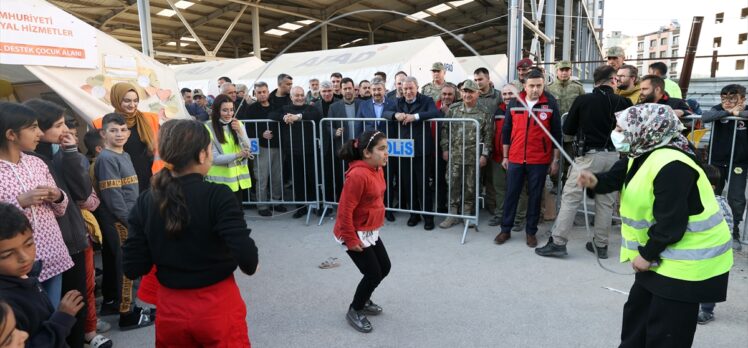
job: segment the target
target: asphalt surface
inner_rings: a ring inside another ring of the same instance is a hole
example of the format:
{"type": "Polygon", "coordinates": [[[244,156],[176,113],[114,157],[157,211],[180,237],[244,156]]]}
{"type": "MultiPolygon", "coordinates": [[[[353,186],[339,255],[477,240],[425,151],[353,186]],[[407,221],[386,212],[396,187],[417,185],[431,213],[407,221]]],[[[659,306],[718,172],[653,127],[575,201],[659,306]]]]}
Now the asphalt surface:
{"type": "MultiPolygon", "coordinates": [[[[424,232],[422,223],[415,227],[406,227],[407,214],[397,214],[398,221],[384,225],[380,234],[392,260],[392,271],[375,292],[372,299],[385,309],[381,316],[370,316],[374,331],[364,335],[349,327],[344,316],[361,275],[334,239],[331,232],[334,221],[329,217],[322,226],[304,226],[303,219],[291,219],[290,215],[260,219],[254,210],[248,210],[247,219],[260,251],[260,267],[256,275],[250,277],[237,272],[236,277],[248,309],[249,336],[254,347],[613,347],[619,343],[622,309],[634,277],[609,273],[598,266],[593,254],[584,249],[586,237],[584,227],[578,227],[568,246],[569,255],[562,259],[539,257],[525,245],[524,234],[515,233],[506,244],[499,246],[492,243],[498,229],[487,226],[487,218],[480,225],[480,232],[470,231],[465,245],[460,245],[461,226],[424,232]],[[328,257],[338,257],[341,263],[340,267],[324,270],[317,266],[328,257]]],[[[748,255],[742,252],[735,254],[735,264],[730,275],[728,301],[717,305],[714,321],[697,329],[694,347],[745,347],[748,343],[748,255]]],[[[150,347],[154,345],[154,327],[121,333],[114,327],[108,334],[118,347],[150,347]]],[[[617,263],[620,232],[615,225],[609,259],[601,261],[608,267],[621,272],[631,271],[630,265],[617,263]]],[[[539,245],[545,245],[550,224],[545,222],[539,229],[539,245]]],[[[104,319],[116,324],[115,316],[104,319]]]]}

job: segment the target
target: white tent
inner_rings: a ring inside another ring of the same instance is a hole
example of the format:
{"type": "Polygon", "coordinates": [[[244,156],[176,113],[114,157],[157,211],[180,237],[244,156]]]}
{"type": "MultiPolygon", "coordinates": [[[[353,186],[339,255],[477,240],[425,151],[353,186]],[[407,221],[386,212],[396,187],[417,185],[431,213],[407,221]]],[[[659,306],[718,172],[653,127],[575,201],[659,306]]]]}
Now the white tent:
{"type": "Polygon", "coordinates": [[[0,78],[14,83],[29,82],[30,74],[53,90],[78,114],[90,121],[114,110],[109,101],[109,90],[116,82],[130,82],[137,88],[140,96],[139,110],[158,113],[162,120],[188,117],[172,70],[166,66],[87,24],[50,3],[39,0],[2,0],[1,11],[10,14],[0,18],[4,28],[0,34],[0,41],[4,46],[0,53],[0,78]],[[83,42],[56,40],[50,33],[75,39],[78,34],[92,37],[93,42],[83,42]],[[28,31],[30,18],[34,20],[37,27],[44,27],[43,34],[34,34],[28,31]],[[86,58],[86,62],[67,64],[73,54],[86,58]],[[8,51],[7,47],[32,47],[22,53],[8,51]],[[30,39],[40,40],[36,47],[30,44],[30,39]],[[74,26],[74,30],[65,31],[68,26],[74,26]],[[75,68],[76,64],[85,68],[75,68]],[[28,61],[22,61],[28,56],[28,61]],[[15,31],[6,28],[15,28],[15,31]]]}
{"type": "Polygon", "coordinates": [[[447,70],[446,80],[457,83],[467,78],[465,72],[439,36],[421,39],[356,47],[317,51],[285,54],[268,63],[269,68],[260,75],[264,67],[256,69],[239,77],[240,80],[252,83],[256,80],[267,82],[272,90],[275,86],[277,76],[283,72],[292,76],[294,84],[307,88],[309,79],[317,78],[321,81],[329,79],[331,73],[339,72],[345,77],[349,77],[357,82],[365,79],[370,81],[376,71],[384,71],[388,77],[388,89],[394,85],[394,74],[401,70],[417,78],[420,86],[424,85],[432,80],[430,68],[434,62],[443,62],[447,70]]]}
{"type": "Polygon", "coordinates": [[[472,56],[458,57],[457,60],[462,66],[468,74],[472,74],[478,67],[486,67],[489,71],[490,77],[496,88],[500,88],[507,82],[508,66],[507,56],[504,54],[498,54],[494,55],[472,56]]]}
{"type": "Polygon", "coordinates": [[[237,77],[247,72],[252,71],[265,65],[263,61],[255,57],[248,57],[246,58],[228,59],[181,65],[173,65],[169,66],[176,72],[176,78],[180,88],[200,89],[207,95],[218,95],[219,91],[217,85],[218,78],[224,76],[231,78],[233,83],[247,83],[237,77]]]}

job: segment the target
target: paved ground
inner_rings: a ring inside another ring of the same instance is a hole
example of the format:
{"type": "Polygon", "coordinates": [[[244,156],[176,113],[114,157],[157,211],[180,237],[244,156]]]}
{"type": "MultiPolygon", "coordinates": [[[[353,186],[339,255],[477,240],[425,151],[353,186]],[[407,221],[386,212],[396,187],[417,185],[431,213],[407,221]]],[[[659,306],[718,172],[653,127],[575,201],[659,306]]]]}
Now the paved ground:
{"type": "MultiPolygon", "coordinates": [[[[422,224],[413,229],[405,225],[406,215],[400,213],[396,222],[387,224],[382,230],[382,238],[389,251],[393,266],[390,276],[386,278],[374,294],[374,300],[385,308],[382,315],[370,318],[375,330],[369,334],[360,334],[347,325],[344,315],[360,275],[348,257],[333,240],[331,231],[334,221],[328,219],[323,226],[303,226],[303,222],[286,216],[268,220],[259,220],[252,209],[247,215],[253,236],[260,248],[260,271],[252,277],[236,274],[248,309],[248,322],[250,338],[254,347],[350,347],[356,345],[366,347],[615,347],[620,333],[622,307],[627,296],[607,288],[628,292],[634,277],[607,273],[597,265],[592,254],[584,249],[584,228],[577,228],[576,238],[568,246],[570,255],[563,259],[539,258],[524,242],[524,235],[516,234],[503,247],[491,243],[497,231],[482,222],[480,232],[470,231],[466,245],[458,244],[462,229],[423,231],[422,224]],[[322,271],[317,265],[331,255],[343,261],[341,267],[322,271]]],[[[715,321],[697,329],[694,347],[745,347],[748,339],[748,258],[745,253],[736,254],[734,267],[731,273],[728,302],[717,305],[715,321]]],[[[117,347],[151,347],[154,341],[153,327],[123,334],[115,329],[110,334],[117,347]]],[[[610,268],[629,272],[629,266],[616,263],[618,245],[613,246],[612,258],[604,261],[610,268]]],[[[611,240],[621,240],[617,231],[611,240]]],[[[540,231],[547,231],[550,227],[547,223],[540,231]]]]}

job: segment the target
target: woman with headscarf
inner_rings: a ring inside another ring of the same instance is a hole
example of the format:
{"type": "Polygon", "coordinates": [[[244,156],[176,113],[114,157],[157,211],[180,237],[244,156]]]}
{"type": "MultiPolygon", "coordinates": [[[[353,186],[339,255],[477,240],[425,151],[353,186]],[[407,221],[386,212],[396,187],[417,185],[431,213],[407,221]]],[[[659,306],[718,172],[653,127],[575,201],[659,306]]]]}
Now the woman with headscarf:
{"type": "Polygon", "coordinates": [[[695,333],[700,302],[725,302],[729,271],[733,263],[730,232],[715,198],[709,180],[696,160],[688,140],[680,133],[684,127],[669,106],[656,104],[639,104],[617,114],[617,127],[611,134],[612,142],[620,152],[627,153],[627,157],[617,162],[609,172],[595,174],[585,171],[580,174],[578,184],[597,193],[621,192],[622,245],[620,255],[621,262],[630,261],[635,272],[635,280],[624,308],[620,347],[690,347],[695,333]]]}
{"type": "MultiPolygon", "coordinates": [[[[143,192],[150,187],[150,177],[162,168],[163,164],[158,157],[157,144],[157,136],[159,128],[159,118],[157,114],[138,110],[139,98],[137,89],[133,85],[122,82],[114,85],[110,92],[110,101],[116,112],[125,116],[128,128],[131,130],[131,134],[124,148],[131,158],[139,181],[139,191],[143,192]]],[[[103,117],[93,121],[95,128],[100,129],[103,117]]]]}
{"type": "MultiPolygon", "coordinates": [[[[158,158],[157,137],[160,126],[159,117],[156,113],[142,112],[138,109],[139,96],[137,89],[130,83],[121,82],[112,86],[110,93],[110,101],[116,112],[124,116],[131,133],[124,147],[124,151],[128,153],[132,162],[138,179],[139,189],[141,193],[150,188],[150,182],[152,175],[163,169],[163,162],[158,158]]],[[[158,286],[154,270],[142,278],[138,292],[138,296],[142,301],[152,304],[156,303],[158,286]]],[[[116,283],[111,285],[111,281],[106,281],[102,289],[106,298],[112,298],[116,292],[116,283]]],[[[118,313],[118,303],[102,303],[102,313],[118,313]]],[[[101,129],[103,117],[92,121],[95,129],[101,129]]],[[[116,254],[112,251],[103,253],[111,259],[116,254]]],[[[105,266],[104,275],[108,273],[105,266]]],[[[105,278],[110,280],[111,276],[105,278]]]]}

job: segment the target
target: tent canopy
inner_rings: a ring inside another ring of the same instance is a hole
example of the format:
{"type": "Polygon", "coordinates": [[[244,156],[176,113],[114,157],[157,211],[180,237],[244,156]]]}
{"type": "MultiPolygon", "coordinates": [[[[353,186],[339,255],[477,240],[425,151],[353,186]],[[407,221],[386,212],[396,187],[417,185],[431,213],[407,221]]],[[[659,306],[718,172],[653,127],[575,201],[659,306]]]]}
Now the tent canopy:
{"type": "Polygon", "coordinates": [[[431,37],[422,39],[348,48],[285,54],[268,63],[264,66],[242,75],[237,79],[245,83],[254,83],[254,81],[266,81],[271,88],[276,85],[276,79],[279,74],[284,73],[291,75],[295,85],[307,88],[309,79],[328,80],[331,73],[337,72],[358,82],[362,80],[371,80],[375,72],[382,71],[388,75],[388,88],[394,86],[394,75],[399,71],[404,71],[410,76],[416,77],[421,87],[432,80],[431,67],[433,62],[443,62],[447,70],[446,77],[447,81],[458,83],[466,78],[466,73],[440,37],[431,37]]]}
{"type": "Polygon", "coordinates": [[[177,80],[180,88],[201,89],[205,94],[218,95],[217,81],[219,77],[226,76],[232,79],[235,83],[239,83],[237,77],[246,72],[252,71],[265,65],[263,61],[255,57],[249,57],[245,58],[228,59],[190,64],[178,65],[169,66],[175,71],[177,80]]]}

